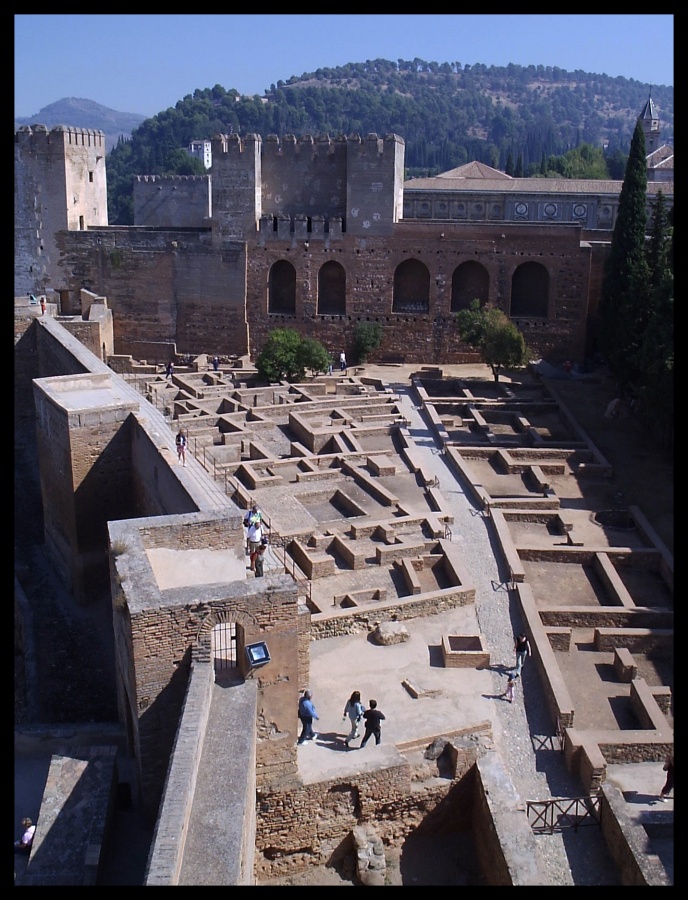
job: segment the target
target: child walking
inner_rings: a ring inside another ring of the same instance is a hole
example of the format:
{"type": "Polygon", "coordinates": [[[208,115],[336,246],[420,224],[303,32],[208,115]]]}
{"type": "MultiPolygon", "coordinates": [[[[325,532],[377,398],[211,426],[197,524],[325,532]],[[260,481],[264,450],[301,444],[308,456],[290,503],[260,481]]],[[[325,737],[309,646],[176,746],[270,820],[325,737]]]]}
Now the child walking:
{"type": "Polygon", "coordinates": [[[514,699],[516,680],[518,676],[515,673],[511,672],[509,673],[505,691],[502,696],[504,697],[511,703],[514,699]]]}

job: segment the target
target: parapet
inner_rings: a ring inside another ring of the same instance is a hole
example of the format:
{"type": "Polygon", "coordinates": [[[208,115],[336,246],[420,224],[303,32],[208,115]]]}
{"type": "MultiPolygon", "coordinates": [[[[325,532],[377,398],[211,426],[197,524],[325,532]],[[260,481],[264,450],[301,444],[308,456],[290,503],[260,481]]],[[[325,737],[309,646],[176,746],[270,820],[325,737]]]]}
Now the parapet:
{"type": "Polygon", "coordinates": [[[253,150],[256,144],[261,145],[263,140],[260,135],[253,133],[249,133],[243,138],[236,134],[226,134],[218,133],[212,137],[211,142],[212,157],[214,161],[217,155],[223,154],[242,153],[248,150],[253,150]]]}
{"type": "Polygon", "coordinates": [[[142,183],[154,183],[159,182],[165,184],[177,182],[203,182],[209,179],[209,175],[138,175],[134,177],[135,182],[142,183]]]}
{"type": "Polygon", "coordinates": [[[15,142],[24,143],[33,143],[40,141],[47,143],[59,143],[68,146],[89,146],[105,148],[105,133],[101,130],[85,129],[72,126],[58,125],[49,130],[45,125],[37,123],[30,126],[21,126],[15,134],[15,142]]]}

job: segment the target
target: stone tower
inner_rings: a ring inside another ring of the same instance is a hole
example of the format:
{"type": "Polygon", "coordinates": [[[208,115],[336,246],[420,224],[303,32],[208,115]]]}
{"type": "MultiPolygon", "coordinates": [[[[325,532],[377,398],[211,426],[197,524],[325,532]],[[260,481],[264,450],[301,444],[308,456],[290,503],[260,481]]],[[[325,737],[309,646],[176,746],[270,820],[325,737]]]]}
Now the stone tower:
{"type": "Polygon", "coordinates": [[[48,286],[55,290],[66,288],[68,279],[61,274],[56,236],[59,231],[86,231],[90,226],[108,225],[104,132],[56,125],[50,132],[43,124],[21,127],[15,134],[15,296],[43,293],[48,286]]]}
{"type": "Polygon", "coordinates": [[[650,95],[639,116],[645,135],[646,154],[650,154],[660,146],[660,123],[656,108],[650,95]]]}

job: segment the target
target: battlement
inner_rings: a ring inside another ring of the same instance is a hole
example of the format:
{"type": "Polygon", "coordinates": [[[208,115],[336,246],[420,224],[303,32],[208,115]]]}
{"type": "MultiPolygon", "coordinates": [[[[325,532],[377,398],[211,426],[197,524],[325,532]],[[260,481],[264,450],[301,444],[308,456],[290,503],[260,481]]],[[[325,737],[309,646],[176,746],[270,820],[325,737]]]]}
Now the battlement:
{"type": "Polygon", "coordinates": [[[240,154],[246,151],[255,151],[255,144],[262,145],[262,139],[260,135],[251,132],[242,138],[236,134],[224,134],[218,133],[211,138],[211,146],[213,162],[222,154],[240,154]]]}
{"type": "Polygon", "coordinates": [[[38,123],[31,126],[26,125],[19,128],[15,135],[15,142],[28,145],[49,144],[58,144],[62,146],[79,146],[100,148],[105,150],[105,135],[103,131],[63,125],[58,125],[49,130],[45,125],[38,123]]]}
{"type": "Polygon", "coordinates": [[[135,183],[160,183],[166,185],[171,183],[202,182],[208,181],[209,175],[193,175],[189,176],[185,175],[139,175],[134,177],[135,183]]]}

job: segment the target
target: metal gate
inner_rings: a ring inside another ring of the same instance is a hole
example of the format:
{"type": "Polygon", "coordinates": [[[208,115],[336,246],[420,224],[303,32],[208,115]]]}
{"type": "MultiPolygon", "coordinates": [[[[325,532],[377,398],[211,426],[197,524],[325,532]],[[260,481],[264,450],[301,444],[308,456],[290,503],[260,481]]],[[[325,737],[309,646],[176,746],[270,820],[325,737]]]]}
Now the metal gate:
{"type": "Polygon", "coordinates": [[[211,648],[213,656],[214,668],[216,672],[226,669],[236,667],[237,663],[237,645],[236,622],[223,622],[214,626],[211,633],[211,648]]]}
{"type": "Polygon", "coordinates": [[[550,833],[558,832],[565,828],[573,828],[575,833],[582,826],[596,825],[600,826],[600,800],[598,794],[586,797],[569,799],[565,798],[555,798],[545,801],[527,801],[527,813],[529,822],[534,833],[550,833]]]}

